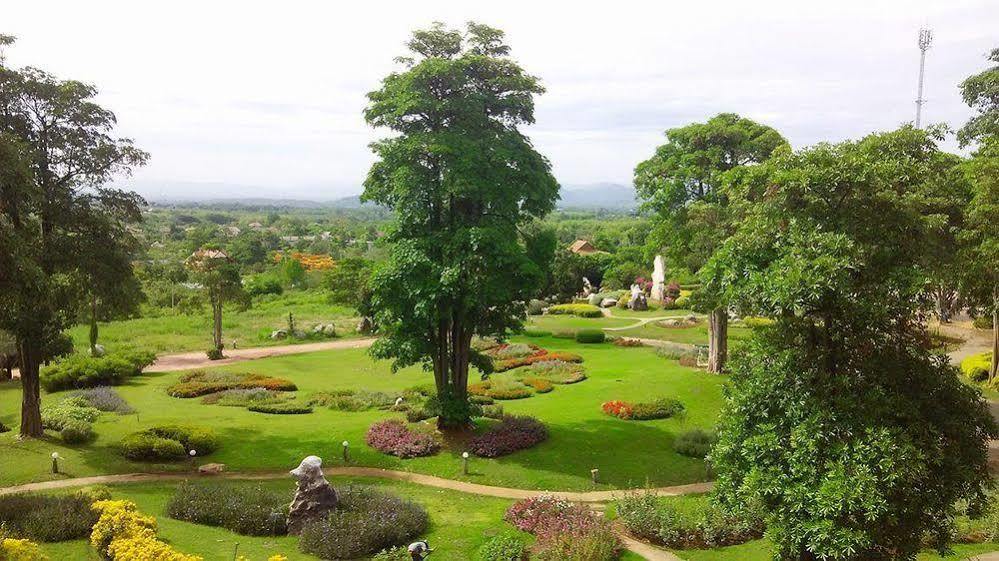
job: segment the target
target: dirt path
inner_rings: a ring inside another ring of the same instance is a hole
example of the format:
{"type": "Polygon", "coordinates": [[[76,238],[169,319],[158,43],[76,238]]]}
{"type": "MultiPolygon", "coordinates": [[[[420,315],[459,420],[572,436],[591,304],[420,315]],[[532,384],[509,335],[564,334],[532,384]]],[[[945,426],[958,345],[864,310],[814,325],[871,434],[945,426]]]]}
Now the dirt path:
{"type": "Polygon", "coordinates": [[[328,350],[364,348],[368,347],[376,340],[373,338],[360,338],[301,344],[226,350],[224,359],[215,361],[209,360],[204,352],[191,352],[163,355],[158,357],[155,363],[146,369],[147,372],[157,372],[185,370],[230,364],[243,361],[279,356],[328,350]]]}
{"type": "Polygon", "coordinates": [[[952,337],[956,337],[965,340],[958,348],[948,354],[953,364],[957,365],[968,356],[992,350],[992,331],[976,329],[970,326],[970,322],[955,322],[948,324],[938,324],[934,326],[940,333],[952,337]]]}
{"type": "MultiPolygon", "coordinates": [[[[422,474],[368,467],[333,467],[325,470],[327,477],[374,477],[406,482],[466,493],[499,498],[519,500],[545,493],[576,502],[596,504],[608,502],[623,494],[625,490],[582,492],[550,492],[490,486],[441,478],[422,474]]],[[[212,476],[203,476],[190,473],[136,473],[85,477],[25,484],[0,489],[0,496],[21,492],[52,490],[100,484],[161,482],[168,481],[179,481],[195,478],[213,479],[254,480],[291,479],[286,471],[275,472],[241,473],[235,472],[212,476]]],[[[616,531],[626,548],[650,561],[683,561],[671,553],[635,539],[618,526],[616,531]]],[[[653,493],[663,496],[670,496],[708,492],[714,487],[712,482],[651,489],[653,493]]]]}

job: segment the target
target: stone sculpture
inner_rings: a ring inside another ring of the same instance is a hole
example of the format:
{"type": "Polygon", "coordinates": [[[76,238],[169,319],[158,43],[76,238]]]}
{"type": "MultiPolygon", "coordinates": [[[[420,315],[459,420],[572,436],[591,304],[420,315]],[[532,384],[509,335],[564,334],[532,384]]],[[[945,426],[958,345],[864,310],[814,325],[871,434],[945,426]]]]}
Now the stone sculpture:
{"type": "Polygon", "coordinates": [[[665,269],[663,260],[661,256],[657,255],[654,260],[654,270],[652,276],[653,284],[651,296],[652,300],[662,301],[665,297],[665,269]]]}
{"type": "Polygon", "coordinates": [[[338,504],[338,497],[336,492],[326,479],[321,469],[322,459],[316,456],[309,456],[302,460],[299,467],[289,472],[298,480],[297,488],[287,516],[287,528],[289,534],[299,534],[306,522],[325,515],[336,508],[338,504]]]}

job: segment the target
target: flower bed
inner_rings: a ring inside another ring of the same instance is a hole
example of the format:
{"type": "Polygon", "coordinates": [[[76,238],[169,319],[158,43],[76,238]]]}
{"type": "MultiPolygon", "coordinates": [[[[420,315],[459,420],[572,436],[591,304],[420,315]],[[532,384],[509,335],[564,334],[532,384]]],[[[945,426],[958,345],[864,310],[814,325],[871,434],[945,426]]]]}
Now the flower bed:
{"type": "Polygon", "coordinates": [[[522,353],[518,356],[503,358],[502,351],[509,346],[501,345],[484,353],[493,359],[493,367],[495,372],[502,372],[547,361],[558,361],[574,363],[582,363],[582,357],[578,354],[561,351],[551,351],[532,345],[522,345],[530,348],[531,352],[527,354],[522,353]]]}
{"type": "Polygon", "coordinates": [[[264,403],[251,405],[246,408],[250,411],[266,414],[293,415],[296,414],[309,414],[313,412],[312,406],[296,402],[283,402],[281,403],[264,403]]]}
{"type": "Polygon", "coordinates": [[[534,534],[537,538],[533,548],[534,558],[562,560],[567,559],[585,559],[589,561],[608,561],[619,558],[622,546],[607,518],[595,516],[587,507],[554,497],[543,495],[515,502],[508,510],[504,518],[521,531],[534,534]]]}
{"type": "Polygon", "coordinates": [[[186,483],[179,485],[167,504],[166,512],[173,519],[212,526],[223,527],[241,535],[266,536],[286,535],[286,516],[292,497],[289,493],[269,490],[261,486],[251,487],[225,482],[213,482],[186,483]]]}
{"type": "Polygon", "coordinates": [[[133,561],[139,559],[161,559],[173,561],[202,561],[201,557],[179,553],[166,544],[156,538],[157,528],[155,518],[138,512],[134,503],[127,501],[102,500],[94,503],[93,508],[99,517],[93,528],[90,538],[91,545],[96,549],[102,558],[111,561],[133,561]]]}
{"type": "Polygon", "coordinates": [[[586,375],[584,369],[580,364],[576,363],[559,360],[545,360],[534,363],[520,372],[526,377],[542,378],[550,381],[555,384],[570,384],[577,383],[586,379],[586,375]]]}
{"type": "Polygon", "coordinates": [[[260,388],[273,391],[297,391],[296,385],[290,381],[285,379],[255,374],[245,373],[213,372],[197,370],[183,375],[177,383],[169,387],[167,391],[170,396],[181,398],[192,398],[234,389],[249,389],[260,388]]]}
{"type": "Polygon", "coordinates": [[[693,510],[686,508],[682,511],[666,500],[647,492],[627,494],[616,504],[618,516],[629,532],[638,537],[666,547],[680,549],[699,549],[738,545],[761,537],[763,533],[762,517],[751,515],[745,518],[729,513],[710,503],[693,510]]]}
{"type": "Polygon", "coordinates": [[[375,423],[368,430],[365,438],[368,445],[384,453],[401,458],[410,458],[434,455],[440,450],[440,444],[432,435],[411,430],[400,420],[393,419],[375,423]]]}
{"type": "Polygon", "coordinates": [[[669,418],[683,413],[685,408],[681,402],[673,398],[661,398],[653,401],[633,403],[619,400],[614,400],[603,403],[601,408],[604,413],[624,420],[649,420],[669,418]]]}
{"type": "Polygon", "coordinates": [[[523,449],[530,448],[548,439],[548,432],[546,426],[534,417],[508,415],[501,418],[499,423],[492,427],[482,434],[475,437],[469,442],[469,450],[477,456],[491,458],[507,455],[523,449]]]}

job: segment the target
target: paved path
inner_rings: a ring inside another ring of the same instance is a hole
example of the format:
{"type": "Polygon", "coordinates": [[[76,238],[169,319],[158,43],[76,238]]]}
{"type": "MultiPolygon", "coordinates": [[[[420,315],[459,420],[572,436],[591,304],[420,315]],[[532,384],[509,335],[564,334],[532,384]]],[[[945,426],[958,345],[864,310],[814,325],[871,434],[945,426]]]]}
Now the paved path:
{"type": "Polygon", "coordinates": [[[313,343],[227,350],[224,351],[226,358],[213,361],[208,359],[205,352],[190,352],[175,354],[162,355],[149,367],[144,370],[150,372],[157,372],[185,370],[230,364],[243,361],[286,355],[338,349],[367,348],[374,342],[376,338],[362,338],[358,339],[347,339],[313,343]]]}
{"type": "MultiPolygon", "coordinates": [[[[499,487],[446,479],[422,474],[368,467],[333,467],[324,470],[327,476],[377,477],[479,495],[518,500],[545,493],[576,502],[596,504],[613,500],[626,491],[621,490],[584,492],[552,492],[499,487]]],[[[138,473],[94,476],[25,484],[0,489],[0,496],[21,492],[51,490],[99,484],[160,482],[165,481],[179,481],[193,478],[251,480],[287,479],[291,476],[285,471],[226,473],[216,476],[203,476],[190,473],[138,473]]],[[[622,528],[617,527],[616,531],[626,548],[651,561],[683,561],[672,553],[634,539],[622,528]]],[[[662,496],[670,496],[708,492],[714,487],[712,482],[657,488],[649,491],[662,496]]]]}

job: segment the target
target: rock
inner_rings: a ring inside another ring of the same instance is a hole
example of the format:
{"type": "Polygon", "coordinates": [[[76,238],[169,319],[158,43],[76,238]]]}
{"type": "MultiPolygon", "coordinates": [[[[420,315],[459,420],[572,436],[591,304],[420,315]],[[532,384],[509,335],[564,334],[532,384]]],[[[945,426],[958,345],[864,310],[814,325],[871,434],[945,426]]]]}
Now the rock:
{"type": "Polygon", "coordinates": [[[323,326],[322,334],[329,337],[336,337],[336,329],[334,324],[330,323],[323,326]]]}
{"type": "Polygon", "coordinates": [[[307,521],[324,516],[338,506],[338,497],[336,492],[324,476],[321,468],[322,460],[316,456],[307,456],[298,467],[289,473],[297,478],[298,482],[294,498],[290,505],[287,521],[288,534],[298,535],[307,521]]]}
{"type": "Polygon", "coordinates": [[[203,475],[217,475],[222,473],[226,470],[226,465],[221,463],[209,463],[198,467],[198,472],[203,475]]]}
{"type": "Polygon", "coordinates": [[[648,310],[648,303],[647,298],[643,292],[635,293],[629,303],[629,308],[634,311],[644,311],[648,310]]]}
{"type": "Polygon", "coordinates": [[[106,355],[106,350],[104,346],[99,344],[95,344],[92,350],[92,357],[102,357],[106,355]]]}
{"type": "Polygon", "coordinates": [[[273,340],[277,340],[284,339],[288,336],[288,332],[283,329],[272,331],[270,338],[273,340]]]}
{"type": "Polygon", "coordinates": [[[604,308],[608,308],[616,306],[618,302],[618,300],[614,298],[605,298],[600,302],[600,306],[604,308]]]}
{"type": "Polygon", "coordinates": [[[372,322],[370,318],[366,317],[362,317],[358,324],[356,329],[358,333],[366,335],[371,333],[372,329],[372,322]]]}
{"type": "Polygon", "coordinates": [[[588,303],[595,306],[599,305],[601,301],[600,298],[599,294],[590,294],[588,297],[588,303]]]}

